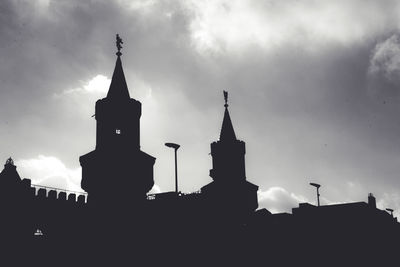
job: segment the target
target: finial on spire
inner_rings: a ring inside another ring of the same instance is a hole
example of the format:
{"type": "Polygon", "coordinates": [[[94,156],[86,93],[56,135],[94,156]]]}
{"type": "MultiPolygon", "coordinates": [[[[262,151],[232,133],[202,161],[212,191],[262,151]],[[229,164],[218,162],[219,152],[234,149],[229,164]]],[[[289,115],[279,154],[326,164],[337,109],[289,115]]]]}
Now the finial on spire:
{"type": "Polygon", "coordinates": [[[122,45],[120,45],[124,43],[123,42],[119,35],[120,34],[116,34],[116,44],[118,51],[116,54],[118,57],[122,55],[123,54],[119,51],[122,49],[122,45]]]}
{"type": "Polygon", "coordinates": [[[227,108],[228,106],[227,101],[228,103],[228,92],[224,90],[223,92],[224,96],[225,103],[224,107],[227,108]]]}
{"type": "Polygon", "coordinates": [[[14,165],[14,162],[11,157],[9,157],[6,162],[6,165],[14,165]]]}

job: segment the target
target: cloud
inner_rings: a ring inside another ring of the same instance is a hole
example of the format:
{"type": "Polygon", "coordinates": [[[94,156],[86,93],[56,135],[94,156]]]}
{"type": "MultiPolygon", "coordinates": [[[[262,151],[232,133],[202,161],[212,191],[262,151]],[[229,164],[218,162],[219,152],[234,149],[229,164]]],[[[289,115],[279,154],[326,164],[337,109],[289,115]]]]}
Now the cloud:
{"type": "Polygon", "coordinates": [[[108,77],[100,74],[98,74],[86,82],[84,82],[82,86],[77,88],[64,90],[62,94],[85,93],[98,94],[106,94],[109,88],[111,81],[108,77]]]}
{"type": "Polygon", "coordinates": [[[394,192],[390,193],[384,192],[386,193],[383,193],[382,197],[377,199],[377,208],[384,210],[387,208],[390,208],[394,210],[393,214],[395,217],[399,217],[400,215],[400,193],[398,192],[394,192]]]}
{"type": "Polygon", "coordinates": [[[28,159],[19,159],[15,161],[15,165],[17,166],[17,170],[21,177],[31,179],[33,185],[34,184],[53,187],[75,191],[84,191],[80,188],[81,174],[81,168],[70,169],[59,159],[53,156],[38,155],[37,157],[28,159]]]}
{"type": "Polygon", "coordinates": [[[400,34],[394,34],[382,42],[381,42],[376,45],[371,56],[369,70],[370,75],[381,75],[387,80],[394,83],[400,83],[400,34]]]}
{"type": "Polygon", "coordinates": [[[294,44],[309,47],[311,51],[315,48],[315,44],[322,45],[334,42],[346,45],[374,35],[384,26],[392,24],[391,9],[396,9],[397,5],[395,1],[388,1],[383,4],[372,1],[318,1],[310,0],[298,1],[294,0],[284,1],[252,1],[230,0],[218,0],[216,1],[184,1],[184,5],[191,11],[190,29],[193,43],[199,51],[210,50],[220,52],[230,52],[240,50],[247,47],[257,46],[267,49],[274,49],[286,44],[294,44]]]}
{"type": "Polygon", "coordinates": [[[367,74],[367,92],[371,100],[379,103],[383,103],[391,105],[393,114],[399,112],[399,110],[397,102],[400,101],[400,92],[399,88],[400,82],[400,34],[397,29],[395,34],[391,33],[389,35],[385,35],[377,39],[379,40],[370,52],[369,63],[367,74]]]}
{"type": "Polygon", "coordinates": [[[284,212],[291,212],[291,208],[297,207],[300,202],[307,202],[306,198],[302,196],[294,194],[295,193],[290,193],[285,189],[281,187],[272,187],[264,191],[260,190],[258,192],[258,196],[259,208],[265,208],[273,213],[284,212]]]}

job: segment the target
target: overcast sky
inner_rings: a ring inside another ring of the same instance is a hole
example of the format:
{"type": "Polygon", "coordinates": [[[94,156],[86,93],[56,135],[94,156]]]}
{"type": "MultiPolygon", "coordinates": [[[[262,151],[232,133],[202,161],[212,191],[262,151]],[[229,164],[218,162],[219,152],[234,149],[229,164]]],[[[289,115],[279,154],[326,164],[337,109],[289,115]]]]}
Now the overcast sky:
{"type": "Polygon", "coordinates": [[[131,96],[142,102],[141,134],[142,150],[157,158],[155,166],[155,191],[169,191],[174,189],[173,151],[164,146],[164,142],[176,142],[182,146],[178,152],[180,189],[185,192],[195,191],[211,181],[208,172],[211,167],[210,143],[218,139],[224,110],[222,90],[229,91],[230,111],[237,137],[246,142],[246,168],[248,181],[260,186],[259,204],[273,212],[289,211],[303,201],[315,202],[315,192],[308,182],[321,183],[322,204],[357,201],[366,201],[369,191],[375,194],[379,207],[400,210],[400,23],[399,1],[310,1],[255,1],[228,0],[198,1],[151,1],[1,0],[0,7],[0,160],[5,161],[10,155],[15,159],[21,177],[31,178],[33,183],[75,190],[79,189],[81,174],[78,157],[95,148],[95,121],[93,117],[95,100],[105,97],[115,63],[115,34],[119,33],[124,41],[122,61],[131,96]]]}

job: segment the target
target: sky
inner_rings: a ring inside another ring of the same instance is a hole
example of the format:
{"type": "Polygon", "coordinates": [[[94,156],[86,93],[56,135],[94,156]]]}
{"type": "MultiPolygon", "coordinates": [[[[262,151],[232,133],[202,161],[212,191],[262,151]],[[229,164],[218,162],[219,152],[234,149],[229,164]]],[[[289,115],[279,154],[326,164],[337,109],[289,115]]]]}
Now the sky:
{"type": "Polygon", "coordinates": [[[163,145],[166,141],[181,144],[178,154],[179,188],[184,192],[193,192],[210,182],[209,172],[211,168],[210,143],[218,140],[224,111],[223,90],[229,91],[229,109],[237,137],[246,142],[246,172],[248,181],[259,186],[259,205],[273,212],[289,212],[301,202],[316,203],[316,193],[310,182],[321,183],[321,204],[366,201],[368,193],[374,193],[379,208],[394,208],[396,216],[400,215],[400,21],[398,1],[342,0],[329,1],[295,0],[282,1],[276,0],[255,1],[225,0],[202,1],[194,0],[159,1],[97,0],[88,1],[68,0],[2,0],[0,8],[0,161],[12,156],[21,178],[30,178],[32,183],[80,191],[81,170],[78,157],[95,148],[95,121],[93,117],[95,101],[106,96],[116,59],[115,34],[119,33],[123,40],[122,61],[131,97],[142,102],[141,133],[141,149],[156,158],[154,192],[174,191],[174,164],[173,151],[163,145]]]}

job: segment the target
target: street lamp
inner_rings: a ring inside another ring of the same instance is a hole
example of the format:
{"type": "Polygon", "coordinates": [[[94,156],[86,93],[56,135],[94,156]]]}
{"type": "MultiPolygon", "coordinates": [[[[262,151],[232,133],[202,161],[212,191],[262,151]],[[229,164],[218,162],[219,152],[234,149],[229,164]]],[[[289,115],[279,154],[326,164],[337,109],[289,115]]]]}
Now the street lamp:
{"type": "Polygon", "coordinates": [[[318,208],[320,205],[320,201],[319,196],[320,198],[319,189],[321,186],[320,184],[314,183],[310,183],[310,185],[316,187],[317,192],[317,196],[318,208]]]}
{"type": "Polygon", "coordinates": [[[169,147],[174,149],[175,155],[175,192],[178,193],[178,184],[177,167],[177,151],[180,146],[179,144],[171,143],[165,143],[165,146],[169,147]]]}

